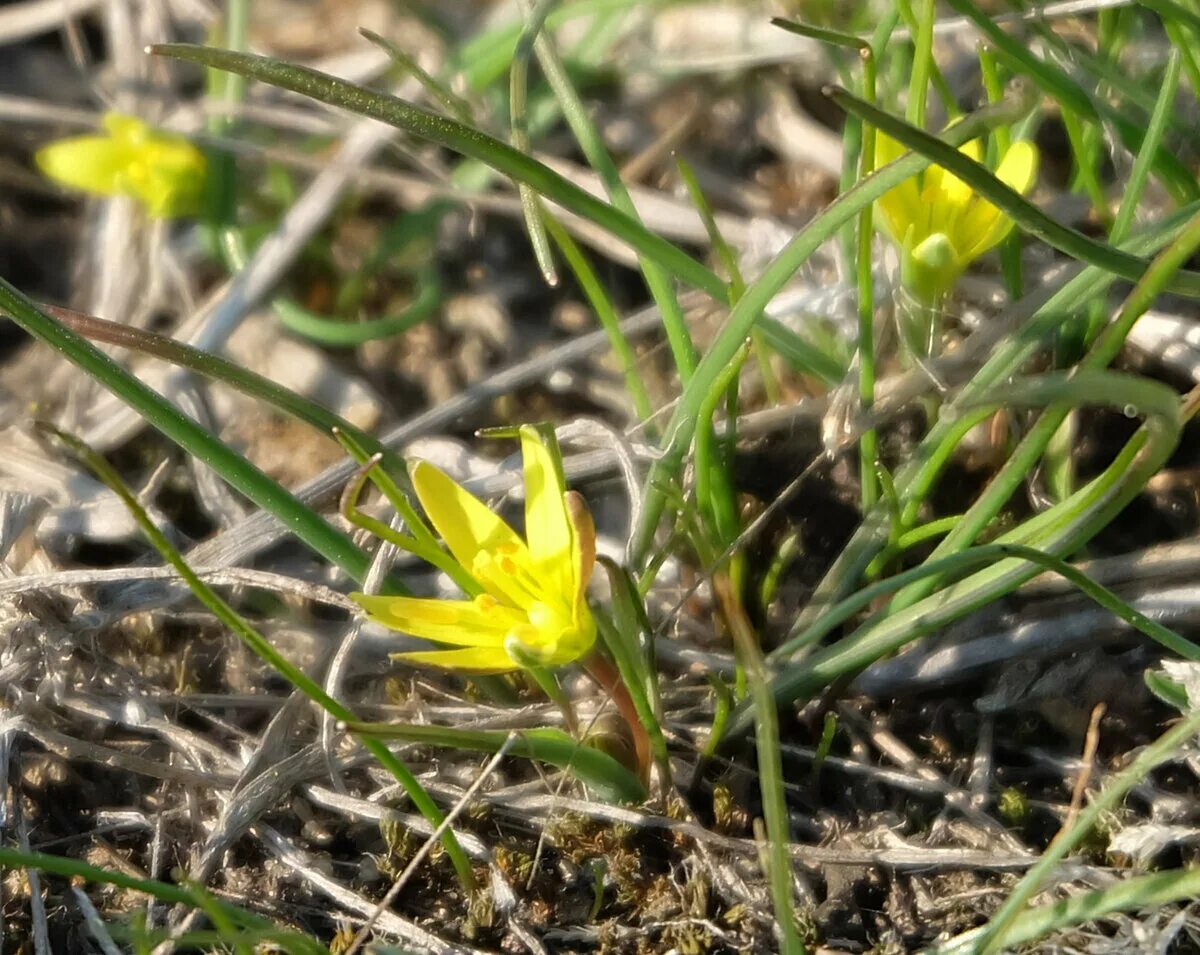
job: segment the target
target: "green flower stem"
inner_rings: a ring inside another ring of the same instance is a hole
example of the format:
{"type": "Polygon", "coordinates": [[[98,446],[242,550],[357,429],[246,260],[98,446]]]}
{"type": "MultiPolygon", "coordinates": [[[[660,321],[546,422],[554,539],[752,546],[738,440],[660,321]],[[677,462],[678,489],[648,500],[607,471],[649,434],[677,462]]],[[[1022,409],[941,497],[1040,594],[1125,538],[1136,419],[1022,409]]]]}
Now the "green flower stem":
{"type": "Polygon", "coordinates": [[[638,419],[647,423],[653,416],[653,408],[638,368],[633,349],[620,327],[620,317],[605,288],[587,258],[566,229],[553,216],[546,216],[544,225],[558,247],[609,339],[610,345],[620,367],[638,419]]]}
{"type": "Polygon", "coordinates": [[[1153,109],[1142,146],[1137,154],[1128,179],[1124,184],[1123,195],[1117,215],[1109,232],[1109,242],[1114,245],[1121,243],[1127,237],[1146,187],[1151,169],[1153,157],[1163,140],[1168,122],[1174,114],[1176,95],[1180,79],[1183,54],[1179,46],[1173,46],[1168,56],[1164,71],[1160,92],[1153,109]]]}
{"type": "MultiPolygon", "coordinates": [[[[920,0],[920,12],[916,21],[915,50],[906,107],[906,119],[912,125],[918,128],[924,128],[926,124],[927,101],[931,68],[933,64],[933,29],[936,18],[936,0],[920,0]]],[[[872,101],[874,97],[866,97],[872,101]]]]}
{"type": "MultiPolygon", "coordinates": [[[[597,173],[614,208],[638,225],[642,225],[635,206],[614,162],[581,100],[550,38],[543,34],[535,38],[533,47],[543,72],[562,110],[563,115],[591,168],[597,173]]],[[[680,380],[686,385],[697,364],[697,355],[667,267],[657,257],[641,253],[637,259],[644,279],[659,312],[680,380]]],[[[519,0],[519,5],[527,10],[531,4],[531,0],[519,0]]],[[[718,297],[722,301],[729,301],[728,290],[718,297]]]]}
{"type": "Polygon", "coordinates": [[[532,186],[542,197],[594,222],[689,285],[703,290],[720,302],[728,300],[725,284],[712,272],[665,239],[649,231],[627,215],[592,196],[552,170],[509,145],[465,124],[386,94],[375,92],[311,69],[255,55],[186,44],[154,45],[152,52],[247,76],[389,124],[478,161],[514,179],[532,186]]]}
{"type": "Polygon", "coordinates": [[[141,415],[145,420],[188,453],[200,459],[257,506],[276,516],[298,537],[314,550],[341,568],[355,580],[361,581],[367,573],[369,560],[346,535],[335,529],[291,494],[88,342],[48,316],[4,279],[0,277],[0,309],[27,332],[56,350],[87,374],[97,380],[141,415]]]}
{"type": "Polygon", "coordinates": [[[784,795],[778,715],[770,684],[770,679],[757,638],[740,600],[740,591],[723,569],[712,576],[712,585],[717,595],[731,635],[739,662],[744,667],[752,703],[751,711],[756,731],[756,744],[759,779],[768,843],[768,876],[783,955],[802,955],[806,951],[797,931],[793,917],[792,872],[789,848],[791,843],[789,819],[784,795]]]}
{"type": "MultiPolygon", "coordinates": [[[[198,576],[155,524],[115,470],[104,458],[73,437],[57,432],[58,437],[121,499],[155,549],[179,574],[202,604],[243,641],[247,647],[291,684],[336,719],[348,722],[357,719],[352,711],[327,693],[315,680],[285,657],[198,576]]],[[[368,739],[363,743],[380,764],[389,771],[406,792],[419,812],[436,828],[443,822],[442,812],[409,769],[385,746],[376,740],[368,739]]],[[[473,890],[475,883],[470,861],[451,830],[447,829],[442,840],[464,890],[473,890]]]]}

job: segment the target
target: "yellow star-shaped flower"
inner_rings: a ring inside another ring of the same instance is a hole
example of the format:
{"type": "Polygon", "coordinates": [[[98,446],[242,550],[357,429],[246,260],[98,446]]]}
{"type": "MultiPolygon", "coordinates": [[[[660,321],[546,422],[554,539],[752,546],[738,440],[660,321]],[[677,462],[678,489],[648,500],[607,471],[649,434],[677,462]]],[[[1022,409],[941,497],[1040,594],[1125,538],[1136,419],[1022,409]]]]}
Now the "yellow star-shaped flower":
{"type": "MultiPolygon", "coordinates": [[[[967,184],[936,164],[886,193],[877,203],[883,227],[901,251],[902,279],[906,287],[924,302],[935,302],[949,292],[969,264],[1001,242],[1013,228],[1013,220],[989,201],[977,195],[967,184]]],[[[1038,164],[1038,151],[1032,143],[1020,140],[1007,148],[996,170],[996,177],[1019,193],[1026,194],[1035,181],[1038,164]]],[[[905,147],[880,132],[876,137],[876,167],[881,166],[903,156],[905,147]]],[[[977,162],[981,160],[981,144],[975,140],[961,147],[960,151],[977,162]]]]}
{"type": "Polygon", "coordinates": [[[596,640],[596,626],[585,597],[595,557],[595,535],[589,512],[577,494],[566,491],[560,460],[533,426],[522,426],[520,434],[524,467],[526,540],[521,538],[508,524],[446,474],[427,462],[416,462],[410,469],[413,486],[423,509],[456,561],[478,582],[481,593],[468,601],[351,594],[370,618],[394,630],[463,649],[401,653],[394,656],[405,661],[474,673],[499,673],[530,666],[561,666],[587,654],[596,640]]]}
{"type": "Polygon", "coordinates": [[[206,177],[206,159],[199,149],[183,138],[154,130],[138,118],[109,112],[102,122],[107,135],[88,135],[68,138],[49,144],[36,154],[35,161],[45,176],[67,187],[95,195],[111,196],[126,195],[139,200],[152,218],[169,218],[194,214],[199,210],[206,177]]]}

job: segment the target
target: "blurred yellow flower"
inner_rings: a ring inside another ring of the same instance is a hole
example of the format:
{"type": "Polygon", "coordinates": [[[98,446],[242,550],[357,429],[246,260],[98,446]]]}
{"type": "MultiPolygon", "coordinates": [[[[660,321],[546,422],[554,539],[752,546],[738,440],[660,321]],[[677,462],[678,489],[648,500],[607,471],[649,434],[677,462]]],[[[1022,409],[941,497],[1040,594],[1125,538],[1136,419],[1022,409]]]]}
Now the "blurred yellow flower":
{"type": "MultiPolygon", "coordinates": [[[[910,178],[884,195],[877,203],[883,226],[900,250],[903,282],[908,289],[924,302],[934,302],[949,292],[969,264],[1002,241],[1012,229],[1013,221],[995,205],[977,195],[969,186],[943,168],[933,164],[919,177],[910,178]]],[[[1026,194],[1035,181],[1039,155],[1033,143],[1019,140],[1006,150],[995,172],[999,179],[1019,193],[1026,194]]],[[[878,132],[875,155],[877,168],[898,158],[907,150],[892,138],[878,132]]],[[[981,160],[981,143],[976,139],[960,148],[961,152],[977,162],[981,160]]]]}
{"type": "Polygon", "coordinates": [[[520,432],[524,468],[526,541],[483,503],[432,464],[417,461],[409,471],[422,508],[456,560],[479,583],[482,593],[470,600],[448,600],[351,594],[370,618],[394,630],[463,649],[398,653],[394,657],[408,662],[476,673],[499,673],[530,666],[562,666],[586,654],[595,642],[596,626],[585,597],[595,557],[595,535],[590,515],[578,494],[566,491],[560,460],[535,427],[522,426],[520,432]]]}
{"type": "Polygon", "coordinates": [[[96,195],[110,196],[125,195],[139,200],[153,218],[170,218],[194,214],[199,210],[206,174],[206,159],[199,149],[183,138],[154,130],[138,118],[109,112],[102,122],[107,135],[88,135],[68,138],[49,144],[35,155],[36,164],[47,177],[67,187],[96,195]]]}

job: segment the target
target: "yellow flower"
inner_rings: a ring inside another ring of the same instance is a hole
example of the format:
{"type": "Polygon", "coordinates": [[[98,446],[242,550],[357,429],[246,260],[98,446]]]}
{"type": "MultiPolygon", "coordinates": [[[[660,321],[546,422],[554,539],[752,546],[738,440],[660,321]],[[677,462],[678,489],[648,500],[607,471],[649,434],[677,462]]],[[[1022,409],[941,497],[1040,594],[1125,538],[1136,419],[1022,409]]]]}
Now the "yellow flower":
{"type": "Polygon", "coordinates": [[[410,467],[412,482],[423,509],[456,561],[478,582],[481,593],[468,601],[351,594],[370,618],[396,631],[465,649],[400,653],[393,656],[404,661],[476,673],[499,673],[529,666],[562,666],[589,652],[596,638],[596,626],[585,598],[595,556],[595,534],[589,513],[578,494],[566,491],[560,460],[533,426],[519,429],[524,463],[526,541],[484,504],[440,470],[424,461],[410,467]]]}
{"type": "Polygon", "coordinates": [[[139,200],[153,218],[169,218],[193,214],[199,210],[206,174],[205,156],[186,139],[156,131],[137,118],[109,112],[102,122],[107,135],[87,135],[60,140],[40,149],[34,159],[46,177],[70,188],[104,196],[127,195],[139,200]]]}
{"type": "MultiPolygon", "coordinates": [[[[902,280],[907,288],[925,302],[934,302],[949,292],[968,265],[1001,242],[1013,228],[1012,220],[992,203],[978,196],[967,184],[937,165],[928,167],[920,177],[913,177],[886,193],[877,204],[885,230],[901,250],[902,280]]],[[[1007,148],[996,171],[996,177],[1022,195],[1032,187],[1038,167],[1038,151],[1032,143],[1020,140],[1007,148]]],[[[906,151],[898,142],[879,132],[876,138],[876,167],[898,159],[906,151]]],[[[981,161],[981,145],[977,139],[959,149],[974,161],[981,161]]]]}

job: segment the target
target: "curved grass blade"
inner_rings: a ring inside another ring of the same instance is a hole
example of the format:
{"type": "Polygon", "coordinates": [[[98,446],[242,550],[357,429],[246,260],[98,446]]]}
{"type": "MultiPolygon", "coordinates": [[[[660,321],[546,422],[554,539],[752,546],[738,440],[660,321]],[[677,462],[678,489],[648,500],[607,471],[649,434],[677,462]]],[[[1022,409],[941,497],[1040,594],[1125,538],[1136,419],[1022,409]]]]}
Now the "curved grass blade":
{"type": "Polygon", "coordinates": [[[328,435],[336,430],[349,435],[370,454],[380,454],[384,464],[395,473],[405,474],[405,460],[396,452],[317,403],[224,357],[198,349],[174,339],[128,325],[103,319],[65,308],[42,304],[43,310],[86,338],[125,348],[166,361],[227,385],[248,396],[256,398],[328,435]]]}
{"type": "Polygon", "coordinates": [[[350,538],[334,528],[285,489],[77,334],[55,321],[0,276],[0,310],[30,334],[61,353],[84,372],[98,381],[141,415],[151,425],[188,453],[202,460],[232,486],[264,510],[274,515],[305,543],[358,581],[364,580],[369,564],[367,556],[353,544],[350,538]]]}
{"type": "MultiPolygon", "coordinates": [[[[1028,430],[1007,460],[955,527],[933,551],[931,558],[935,559],[973,542],[994,519],[1042,457],[1071,410],[1067,405],[1046,409],[1028,430]]],[[[1172,243],[1152,260],[1148,270],[1127,297],[1116,317],[1078,364],[1074,380],[1082,382],[1086,377],[1093,377],[1117,358],[1134,324],[1147,311],[1171,278],[1200,246],[1200,216],[1196,216],[1172,243]]],[[[900,593],[892,605],[894,609],[911,603],[930,592],[935,582],[930,580],[900,593]]],[[[923,496],[911,496],[905,503],[905,520],[914,518],[923,500],[923,496]]],[[[1096,397],[1106,404],[1106,396],[1097,388],[1096,397]]],[[[1084,401],[1097,400],[1087,397],[1084,389],[1084,401]]]]}
{"type": "MultiPolygon", "coordinates": [[[[1132,281],[1138,280],[1150,265],[1147,261],[1109,245],[1095,241],[1077,231],[1056,221],[999,180],[985,167],[936,137],[914,127],[840,88],[832,88],[827,94],[843,109],[875,127],[909,148],[928,156],[931,162],[948,170],[982,196],[999,208],[1025,231],[1079,261],[1099,267],[1132,281]]],[[[1200,273],[1180,270],[1168,287],[1168,291],[1200,298],[1200,273]]]]}
{"type": "Polygon", "coordinates": [[[1026,904],[1037,892],[1052,869],[1093,830],[1105,814],[1116,810],[1130,790],[1143,783],[1154,769],[1176,756],[1200,733],[1200,711],[1177,724],[1140,752],[1134,761],[1103,789],[1079,815],[1071,829],[1061,831],[1034,866],[1029,869],[979,936],[972,940],[970,951],[982,955],[995,951],[1006,942],[1010,929],[1026,904]]]}
{"type": "Polygon", "coordinates": [[[169,904],[220,912],[228,921],[241,928],[262,932],[264,939],[291,946],[290,950],[303,955],[329,955],[325,947],[307,936],[281,930],[262,917],[209,894],[201,886],[173,884],[134,876],[122,871],[105,869],[71,858],[36,852],[25,852],[0,845],[0,871],[32,869],[70,879],[105,885],[142,893],[169,904]]]}
{"type": "MultiPolygon", "coordinates": [[[[551,727],[513,731],[516,737],[508,749],[512,754],[550,764],[570,773],[607,801],[622,803],[641,803],[648,794],[637,776],[606,753],[582,744],[563,731],[551,727]]],[[[368,739],[392,739],[438,745],[468,751],[493,754],[499,751],[511,734],[506,730],[473,730],[438,726],[345,720],[345,730],[368,739]]]]}
{"type": "MultiPolygon", "coordinates": [[[[327,692],[304,671],[292,663],[193,571],[179,552],[153,522],[138,500],[108,461],[79,440],[56,429],[46,428],[58,437],[111,490],[120,498],[147,538],[166,562],[174,568],[200,602],[244,642],[247,647],[297,689],[340,722],[356,720],[354,713],[327,692]]],[[[421,813],[435,828],[441,825],[444,817],[435,803],[414,775],[387,747],[375,740],[367,739],[363,743],[380,764],[391,773],[421,813]]],[[[463,887],[467,892],[474,888],[475,880],[469,859],[451,829],[446,829],[441,840],[463,887]]]]}
{"type": "MultiPolygon", "coordinates": [[[[998,347],[934,424],[908,462],[900,467],[895,476],[895,486],[905,500],[923,500],[929,495],[961,439],[987,414],[960,410],[1013,376],[1030,357],[1050,342],[1066,317],[1106,293],[1115,280],[1111,273],[1089,266],[1063,281],[1061,286],[1035,290],[1014,307],[1013,319],[1020,322],[1018,330],[998,347]]],[[[892,520],[890,509],[878,506],[867,514],[819,585],[807,607],[802,610],[795,629],[802,629],[856,586],[869,562],[887,542],[892,520]]],[[[1125,243],[1126,250],[1142,255],[1157,253],[1165,243],[1178,239],[1189,219],[1200,212],[1200,206],[1192,205],[1173,213],[1125,243]]]]}
{"type": "Polygon", "coordinates": [[[315,70],[256,55],[186,44],[164,44],[151,47],[152,52],[253,78],[377,120],[481,162],[538,192],[542,197],[592,221],[687,284],[703,290],[719,302],[727,301],[727,287],[718,276],[674,245],[635,222],[632,218],[584,191],[554,171],[511,146],[472,127],[386,94],[378,93],[315,70]]]}

